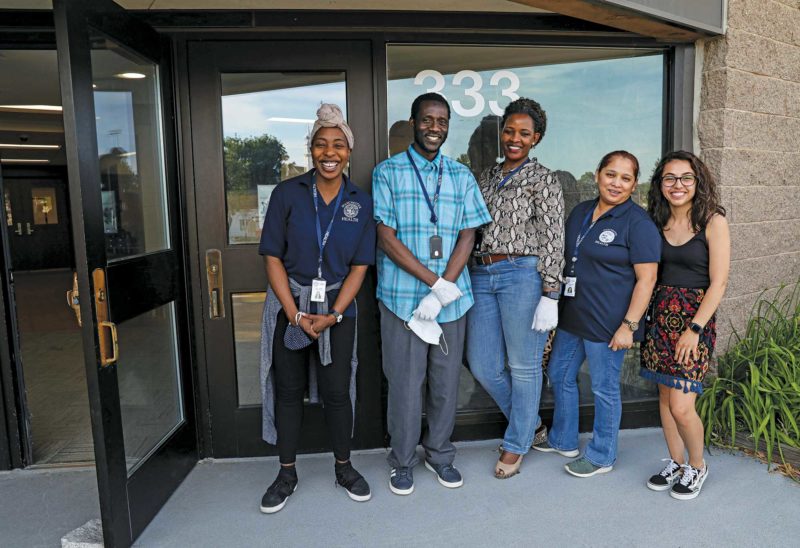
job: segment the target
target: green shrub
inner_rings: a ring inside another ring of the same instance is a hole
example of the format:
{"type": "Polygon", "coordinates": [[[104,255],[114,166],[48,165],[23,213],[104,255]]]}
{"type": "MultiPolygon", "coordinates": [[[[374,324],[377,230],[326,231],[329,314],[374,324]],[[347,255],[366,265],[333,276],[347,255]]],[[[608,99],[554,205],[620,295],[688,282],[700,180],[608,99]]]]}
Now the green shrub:
{"type": "Polygon", "coordinates": [[[772,464],[776,450],[781,464],[787,465],[785,449],[800,450],[800,332],[800,280],[789,293],[783,286],[772,298],[760,298],[754,307],[743,335],[735,332],[729,350],[719,359],[717,375],[697,401],[698,411],[705,427],[705,441],[726,447],[747,448],[750,442],[757,452],[763,445],[767,462],[772,464]]]}

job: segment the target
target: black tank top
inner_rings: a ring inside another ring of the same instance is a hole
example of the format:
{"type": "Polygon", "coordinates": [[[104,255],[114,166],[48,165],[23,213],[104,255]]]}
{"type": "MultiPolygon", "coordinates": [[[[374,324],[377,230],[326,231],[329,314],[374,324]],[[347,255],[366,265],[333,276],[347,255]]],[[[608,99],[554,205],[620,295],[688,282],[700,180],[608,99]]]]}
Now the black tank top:
{"type": "Polygon", "coordinates": [[[661,262],[659,266],[659,284],[677,287],[707,289],[710,284],[708,243],[703,229],[683,245],[677,246],[671,245],[662,234],[662,249],[661,262]]]}

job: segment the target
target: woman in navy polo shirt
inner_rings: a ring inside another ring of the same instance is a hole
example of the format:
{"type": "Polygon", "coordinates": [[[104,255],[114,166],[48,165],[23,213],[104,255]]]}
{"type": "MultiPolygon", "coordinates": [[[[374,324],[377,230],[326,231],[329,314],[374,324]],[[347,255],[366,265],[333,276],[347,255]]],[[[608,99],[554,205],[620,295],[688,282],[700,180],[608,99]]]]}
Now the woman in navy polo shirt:
{"type": "Polygon", "coordinates": [[[616,460],[617,439],[621,417],[620,374],[625,353],[635,340],[641,340],[640,321],[646,310],[655,284],[662,245],[658,231],[647,213],[630,198],[637,185],[639,167],[637,159],[627,151],[613,151],[602,158],[595,175],[599,197],[576,206],[567,219],[565,246],[565,281],[563,303],[548,370],[555,398],[554,420],[547,440],[533,446],[534,450],[556,452],[565,457],[578,457],[579,396],[576,377],[585,358],[588,362],[595,407],[593,434],[583,456],[565,465],[567,472],[580,478],[611,471],[616,460]]]}
{"type": "Polygon", "coordinates": [[[279,512],[298,485],[295,461],[302,423],[304,391],[308,387],[311,401],[316,401],[318,392],[324,405],[325,418],[335,459],[336,483],[344,488],[351,499],[365,502],[371,495],[368,484],[350,463],[350,442],[353,429],[356,369],[356,309],[354,299],[375,256],[375,231],[371,197],[356,187],[344,174],[353,145],[353,135],[337,105],[323,104],[317,112],[317,119],[312,129],[310,147],[314,170],[280,183],[271,195],[258,253],[265,255],[269,286],[263,319],[261,357],[261,378],[263,401],[263,437],[268,443],[277,444],[281,466],[277,477],[262,498],[261,511],[267,513],[279,512]]]}
{"type": "Polygon", "coordinates": [[[642,376],[658,383],[661,422],[670,457],[662,471],[650,477],[646,486],[655,491],[670,490],[671,497],[683,500],[697,497],[709,473],[703,457],[704,439],[703,424],[695,409],[695,397],[702,392],[702,382],[708,369],[716,338],[715,313],[726,288],[730,263],[730,240],[729,229],[714,180],[704,163],[691,152],[677,151],[664,156],[654,172],[648,199],[648,211],[662,233],[662,259],[651,313],[648,318],[645,339],[641,350],[642,376]]]}

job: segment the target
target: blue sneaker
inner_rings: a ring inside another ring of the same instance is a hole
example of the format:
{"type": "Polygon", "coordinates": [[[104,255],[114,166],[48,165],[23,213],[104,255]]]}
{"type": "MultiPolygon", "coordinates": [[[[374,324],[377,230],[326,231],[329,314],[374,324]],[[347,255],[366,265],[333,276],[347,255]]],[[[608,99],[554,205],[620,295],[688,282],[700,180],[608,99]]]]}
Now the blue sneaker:
{"type": "Polygon", "coordinates": [[[408,495],[412,493],[414,489],[413,473],[411,467],[398,467],[392,469],[390,475],[390,480],[389,485],[392,492],[398,495],[408,495]]]}
{"type": "Polygon", "coordinates": [[[463,486],[463,479],[459,471],[451,464],[435,464],[425,460],[425,466],[426,468],[437,475],[438,482],[447,488],[457,488],[463,486]]]}

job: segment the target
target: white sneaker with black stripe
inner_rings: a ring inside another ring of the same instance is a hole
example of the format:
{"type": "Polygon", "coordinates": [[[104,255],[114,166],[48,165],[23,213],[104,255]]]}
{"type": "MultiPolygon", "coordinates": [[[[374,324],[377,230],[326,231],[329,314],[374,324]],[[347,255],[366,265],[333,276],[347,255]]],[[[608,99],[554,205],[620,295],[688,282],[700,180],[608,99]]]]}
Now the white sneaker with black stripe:
{"type": "Polygon", "coordinates": [[[646,484],[648,488],[655,491],[665,491],[671,488],[673,484],[681,475],[681,465],[670,458],[668,459],[663,459],[661,460],[668,463],[661,472],[650,477],[646,484]]]}
{"type": "Polygon", "coordinates": [[[687,464],[682,465],[682,473],[680,481],[674,484],[670,493],[673,498],[681,500],[690,500],[696,498],[699,494],[703,484],[708,476],[708,467],[704,462],[703,467],[699,469],[687,464]]]}

